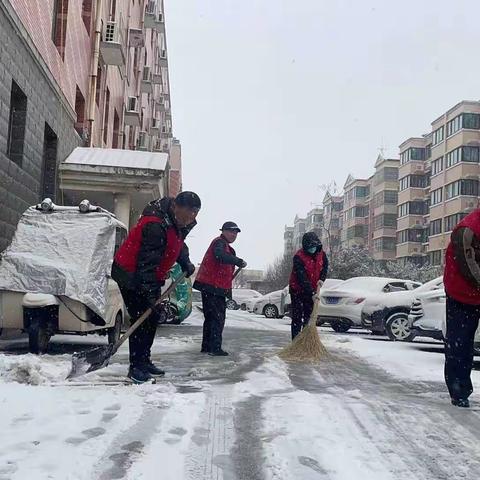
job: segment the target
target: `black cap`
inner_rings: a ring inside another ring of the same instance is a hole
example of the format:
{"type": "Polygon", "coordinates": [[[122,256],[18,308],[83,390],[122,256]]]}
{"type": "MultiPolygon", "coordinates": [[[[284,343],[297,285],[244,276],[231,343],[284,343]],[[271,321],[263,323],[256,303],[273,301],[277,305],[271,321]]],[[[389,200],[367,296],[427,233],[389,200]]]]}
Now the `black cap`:
{"type": "Polygon", "coordinates": [[[175,203],[179,206],[182,207],[201,209],[201,201],[199,197],[196,193],[188,191],[180,192],[175,199],[175,203]]]}
{"type": "Polygon", "coordinates": [[[221,229],[222,231],[225,230],[229,230],[234,231],[241,232],[241,230],[236,223],[231,221],[228,221],[224,223],[221,229]]]}

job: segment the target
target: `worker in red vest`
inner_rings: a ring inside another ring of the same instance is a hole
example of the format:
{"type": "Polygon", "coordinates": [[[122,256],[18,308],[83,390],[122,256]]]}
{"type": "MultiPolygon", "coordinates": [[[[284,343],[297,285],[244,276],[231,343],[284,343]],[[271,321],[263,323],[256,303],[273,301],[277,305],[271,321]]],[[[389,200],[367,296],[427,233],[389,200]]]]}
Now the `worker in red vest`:
{"type": "Polygon", "coordinates": [[[466,216],[454,229],[446,254],[444,277],[444,284],[447,297],[446,306],[445,373],[445,379],[451,398],[452,404],[459,407],[470,407],[468,397],[474,392],[470,376],[473,364],[474,340],[480,317],[480,208],[466,216]]]}
{"type": "Polygon", "coordinates": [[[226,315],[226,299],[232,296],[232,286],[235,267],[243,268],[247,266],[246,262],[237,256],[231,245],[236,239],[240,229],[235,222],[225,222],[221,229],[221,235],[213,240],[208,249],[199,268],[194,287],[202,293],[203,314],[204,314],[203,336],[201,352],[216,356],[225,356],[229,354],[222,349],[222,338],[226,315]]]}
{"type": "MultiPolygon", "coordinates": [[[[172,283],[167,274],[177,261],[188,277],[192,275],[196,269],[189,259],[189,252],[184,240],[188,234],[196,224],[196,217],[201,207],[200,197],[192,192],[182,192],[175,198],[164,198],[151,202],[144,210],[138,222],[131,230],[115,256],[112,271],[112,277],[118,284],[127,309],[131,318],[132,325],[148,308],[153,306],[161,294],[172,283]]],[[[161,312],[157,308],[129,338],[130,362],[129,377],[136,383],[143,383],[155,376],[164,375],[164,371],[152,363],[150,354],[161,312]]]]}
{"type": "Polygon", "coordinates": [[[328,271],[328,260],[326,255],[322,248],[322,244],[316,233],[312,232],[306,232],[302,238],[302,248],[294,254],[292,271],[290,276],[289,287],[291,298],[291,314],[292,318],[291,327],[292,340],[296,337],[307,324],[312,313],[313,307],[313,297],[317,289],[318,284],[322,285],[326,279],[328,271]]]}

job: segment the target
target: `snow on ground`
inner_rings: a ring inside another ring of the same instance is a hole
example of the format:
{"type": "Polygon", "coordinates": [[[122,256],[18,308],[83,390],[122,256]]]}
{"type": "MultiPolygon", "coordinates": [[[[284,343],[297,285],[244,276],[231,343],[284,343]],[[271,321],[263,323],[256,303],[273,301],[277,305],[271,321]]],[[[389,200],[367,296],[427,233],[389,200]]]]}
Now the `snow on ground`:
{"type": "MultiPolygon", "coordinates": [[[[84,480],[123,478],[133,480],[184,480],[269,479],[274,480],[309,479],[356,480],[363,477],[372,480],[426,480],[476,478],[480,475],[478,436],[480,417],[475,411],[465,412],[450,406],[443,380],[442,344],[435,342],[394,343],[356,331],[338,335],[325,326],[320,329],[321,338],[332,354],[331,358],[318,366],[285,363],[272,354],[289,341],[289,319],[269,319],[238,311],[228,311],[225,346],[233,355],[224,359],[200,355],[202,313],[196,310],[182,327],[161,327],[153,348],[154,359],[167,367],[167,377],[157,385],[127,386],[115,384],[126,376],[128,365],[128,347],[122,347],[108,368],[76,380],[76,386],[64,381],[70,367],[70,354],[74,349],[106,342],[102,337],[54,337],[53,354],[40,357],[24,353],[25,340],[15,340],[13,352],[0,353],[0,480],[84,480]]],[[[480,389],[480,373],[473,371],[474,384],[480,389]]]]}

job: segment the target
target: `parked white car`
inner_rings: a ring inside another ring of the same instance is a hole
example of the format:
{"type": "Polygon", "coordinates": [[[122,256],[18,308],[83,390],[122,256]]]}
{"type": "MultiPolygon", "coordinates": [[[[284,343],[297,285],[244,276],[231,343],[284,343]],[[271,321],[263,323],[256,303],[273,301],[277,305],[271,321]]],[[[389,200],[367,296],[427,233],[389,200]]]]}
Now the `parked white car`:
{"type": "Polygon", "coordinates": [[[263,315],[268,318],[282,318],[285,314],[285,306],[287,302],[290,302],[290,297],[287,286],[284,289],[272,292],[261,297],[255,301],[253,308],[253,313],[260,315],[263,315]]]}
{"type": "MultiPolygon", "coordinates": [[[[416,336],[431,338],[444,341],[446,334],[446,295],[443,288],[434,292],[427,293],[418,296],[413,303],[411,309],[408,319],[410,325],[416,336]]],[[[474,343],[476,355],[480,355],[480,325],[476,332],[474,343]]]]}
{"type": "Polygon", "coordinates": [[[249,301],[258,299],[263,296],[261,293],[255,290],[241,288],[232,289],[232,298],[227,301],[227,308],[232,310],[236,310],[240,309],[245,310],[247,309],[247,304],[249,301]]]}
{"type": "Polygon", "coordinates": [[[414,290],[407,290],[399,292],[385,293],[381,293],[370,296],[364,302],[361,315],[363,327],[370,330],[376,334],[382,334],[386,333],[391,340],[402,341],[412,341],[415,336],[415,334],[409,325],[408,316],[412,303],[417,296],[426,293],[443,289],[443,277],[439,277],[420,286],[414,290]]]}
{"type": "Polygon", "coordinates": [[[345,282],[330,289],[322,289],[319,313],[319,321],[329,322],[332,328],[338,332],[346,332],[353,326],[362,328],[361,315],[364,302],[370,296],[382,293],[413,290],[422,284],[408,280],[378,277],[356,277],[345,281],[345,282]]]}

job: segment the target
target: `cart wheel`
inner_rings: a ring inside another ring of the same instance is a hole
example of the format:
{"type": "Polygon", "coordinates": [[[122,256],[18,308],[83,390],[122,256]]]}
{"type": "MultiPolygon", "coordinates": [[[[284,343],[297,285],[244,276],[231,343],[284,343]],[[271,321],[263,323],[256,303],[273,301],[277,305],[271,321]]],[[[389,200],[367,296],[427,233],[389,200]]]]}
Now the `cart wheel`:
{"type": "Polygon", "coordinates": [[[29,351],[34,354],[42,354],[47,352],[49,340],[50,340],[51,336],[44,321],[40,318],[36,317],[31,319],[29,329],[28,327],[29,343],[29,351]]]}
{"type": "Polygon", "coordinates": [[[108,343],[111,344],[115,344],[119,339],[121,335],[122,321],[122,315],[119,311],[116,316],[115,320],[115,324],[113,328],[108,329],[108,343]]]}

